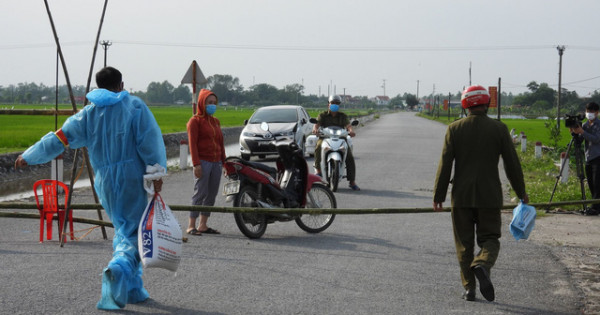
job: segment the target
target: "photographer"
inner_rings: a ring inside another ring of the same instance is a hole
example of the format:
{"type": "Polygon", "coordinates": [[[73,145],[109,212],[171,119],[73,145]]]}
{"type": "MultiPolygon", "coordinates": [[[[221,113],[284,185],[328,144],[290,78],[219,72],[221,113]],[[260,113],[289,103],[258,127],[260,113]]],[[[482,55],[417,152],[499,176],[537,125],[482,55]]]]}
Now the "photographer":
{"type": "MultiPolygon", "coordinates": [[[[587,121],[581,126],[571,127],[569,128],[572,134],[577,134],[585,140],[585,156],[586,160],[585,171],[589,188],[593,199],[600,199],[600,123],[597,119],[600,106],[593,102],[586,104],[586,115],[587,121]]],[[[596,215],[600,214],[600,204],[595,204],[585,211],[585,215],[596,215]]]]}

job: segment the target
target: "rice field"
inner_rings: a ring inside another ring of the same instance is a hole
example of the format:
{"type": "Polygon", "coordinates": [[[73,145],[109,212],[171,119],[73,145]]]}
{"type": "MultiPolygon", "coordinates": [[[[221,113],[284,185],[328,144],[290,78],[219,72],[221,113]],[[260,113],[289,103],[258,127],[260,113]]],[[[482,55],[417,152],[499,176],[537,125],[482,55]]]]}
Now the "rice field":
{"type": "MultiPolygon", "coordinates": [[[[22,151],[34,143],[47,133],[55,130],[55,116],[15,115],[0,115],[0,154],[5,153],[22,151]]],[[[186,130],[186,125],[192,114],[192,110],[191,106],[151,106],[150,109],[153,113],[163,134],[169,133],[182,132],[186,130]]],[[[220,120],[222,127],[231,127],[243,125],[244,120],[249,119],[254,111],[254,108],[247,108],[228,106],[220,106],[214,116],[220,120]]],[[[0,109],[54,109],[54,105],[0,105],[0,109]]],[[[316,117],[324,108],[322,109],[311,109],[307,110],[311,117],[316,117]]],[[[59,128],[69,116],[58,116],[56,124],[59,128]]],[[[72,109],[71,105],[59,105],[59,109],[72,109]]],[[[366,112],[352,111],[348,111],[354,115],[361,114],[366,114],[366,112]]]]}

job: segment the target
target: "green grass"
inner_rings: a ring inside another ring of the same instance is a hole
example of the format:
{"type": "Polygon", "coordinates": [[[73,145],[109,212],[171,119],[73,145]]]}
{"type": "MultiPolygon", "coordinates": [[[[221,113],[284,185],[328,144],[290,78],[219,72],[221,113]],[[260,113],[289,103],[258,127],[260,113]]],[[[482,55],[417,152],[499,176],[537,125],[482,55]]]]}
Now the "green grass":
{"type": "MultiPolygon", "coordinates": [[[[503,119],[502,122],[507,125],[509,131],[514,128],[517,134],[524,132],[527,137],[528,143],[535,144],[535,142],[539,141],[546,146],[551,146],[550,134],[544,123],[547,120],[537,119],[503,119]]],[[[571,136],[567,128],[561,128],[561,139],[558,143],[558,148],[565,148],[570,140],[571,136]]],[[[428,115],[422,113],[418,116],[446,124],[450,124],[455,119],[448,120],[446,116],[442,116],[438,118],[434,118],[428,115]]]]}
{"type": "MultiPolygon", "coordinates": [[[[534,151],[534,144],[528,144],[526,152],[522,153],[519,146],[518,152],[521,162],[525,179],[526,187],[531,203],[549,202],[559,171],[559,166],[560,160],[556,158],[554,154],[544,153],[541,159],[535,158],[534,151]]],[[[581,190],[579,180],[576,175],[576,170],[574,158],[570,158],[569,175],[567,184],[559,181],[552,201],[558,201],[581,200],[581,190]]],[[[563,206],[563,209],[570,210],[580,210],[582,205],[572,205],[568,206],[563,206]]],[[[591,199],[591,195],[585,182],[585,187],[586,199],[591,199]]],[[[514,192],[511,189],[511,195],[515,196],[514,192]]]]}
{"type": "MultiPolygon", "coordinates": [[[[549,137],[550,137],[550,133],[544,124],[546,120],[534,119],[506,119],[501,121],[506,124],[510,131],[514,127],[518,135],[522,130],[527,137],[528,144],[529,143],[535,144],[536,141],[540,141],[543,145],[550,146],[551,144],[549,137]]],[[[561,139],[558,143],[558,148],[566,147],[571,138],[571,136],[567,128],[561,128],[561,139]]]]}
{"type": "MultiPolygon", "coordinates": [[[[54,116],[12,115],[0,115],[0,153],[18,152],[26,149],[47,133],[55,130],[55,121],[54,116]]],[[[152,106],[150,108],[154,115],[163,134],[169,133],[182,132],[186,131],[186,125],[192,114],[192,110],[191,106],[152,106]]],[[[222,127],[227,127],[242,126],[245,119],[249,119],[255,109],[230,106],[231,107],[219,107],[218,111],[215,113],[215,117],[219,119],[222,127]]],[[[54,105],[0,105],[0,109],[54,109],[54,105]]],[[[364,110],[349,110],[344,111],[351,116],[368,115],[371,112],[364,110]]],[[[308,112],[311,117],[315,117],[325,109],[307,109],[308,112]]],[[[58,127],[60,127],[68,117],[66,116],[58,116],[58,127]]],[[[72,109],[71,105],[61,104],[58,109],[72,109]]]]}
{"type": "MultiPolygon", "coordinates": [[[[150,107],[150,108],[156,119],[158,124],[161,129],[162,133],[167,133],[182,132],[186,130],[186,125],[192,115],[192,111],[191,107],[186,107],[174,106],[172,107],[150,107]]],[[[230,127],[243,125],[244,120],[249,118],[255,110],[249,109],[240,109],[219,107],[214,116],[219,119],[222,127],[230,127]]]]}
{"type": "MultiPolygon", "coordinates": [[[[54,116],[12,115],[0,115],[0,153],[4,153],[22,151],[34,143],[47,133],[55,130],[54,116]]],[[[192,111],[191,107],[174,106],[163,106],[159,107],[150,107],[161,129],[162,133],[167,133],[182,132],[186,130],[186,124],[192,115],[192,111]]],[[[222,127],[242,126],[244,120],[249,118],[254,111],[253,109],[244,109],[236,110],[233,108],[220,108],[214,116],[220,119],[222,127]]],[[[21,109],[44,109],[43,106],[26,106],[22,105],[14,107],[21,109]]],[[[58,127],[60,127],[69,116],[58,116],[58,127]]],[[[62,109],[70,109],[70,106],[58,106],[62,109]]],[[[55,107],[49,106],[44,106],[45,108],[50,109],[55,107]]]]}
{"type": "MultiPolygon", "coordinates": [[[[55,130],[54,116],[40,116],[18,115],[0,115],[0,153],[5,153],[18,151],[22,151],[38,140],[44,135],[51,131],[55,130]]],[[[58,126],[61,126],[67,117],[65,116],[58,116],[58,126]]]]}

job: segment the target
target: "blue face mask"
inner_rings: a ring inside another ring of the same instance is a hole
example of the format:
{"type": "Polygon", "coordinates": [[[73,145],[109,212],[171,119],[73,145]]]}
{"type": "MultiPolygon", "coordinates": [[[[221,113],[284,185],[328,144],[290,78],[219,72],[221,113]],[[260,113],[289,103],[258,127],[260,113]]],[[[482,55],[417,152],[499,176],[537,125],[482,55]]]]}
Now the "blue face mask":
{"type": "Polygon", "coordinates": [[[213,104],[208,104],[210,105],[206,105],[206,111],[208,115],[212,115],[216,112],[217,108],[217,105],[213,104]]]}
{"type": "Polygon", "coordinates": [[[329,109],[333,112],[337,112],[339,109],[339,105],[335,104],[330,104],[329,109]]]}

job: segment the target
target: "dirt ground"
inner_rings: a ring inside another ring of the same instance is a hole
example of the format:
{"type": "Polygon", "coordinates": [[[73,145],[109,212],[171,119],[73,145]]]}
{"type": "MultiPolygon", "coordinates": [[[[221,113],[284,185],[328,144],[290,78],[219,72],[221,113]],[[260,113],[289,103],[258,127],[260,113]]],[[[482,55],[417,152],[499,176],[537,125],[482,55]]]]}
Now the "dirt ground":
{"type": "Polygon", "coordinates": [[[554,254],[566,267],[571,274],[576,286],[582,294],[584,302],[582,313],[587,314],[600,314],[600,227],[600,216],[585,216],[573,213],[562,213],[549,213],[536,219],[535,227],[528,240],[538,243],[548,245],[554,254]]]}

